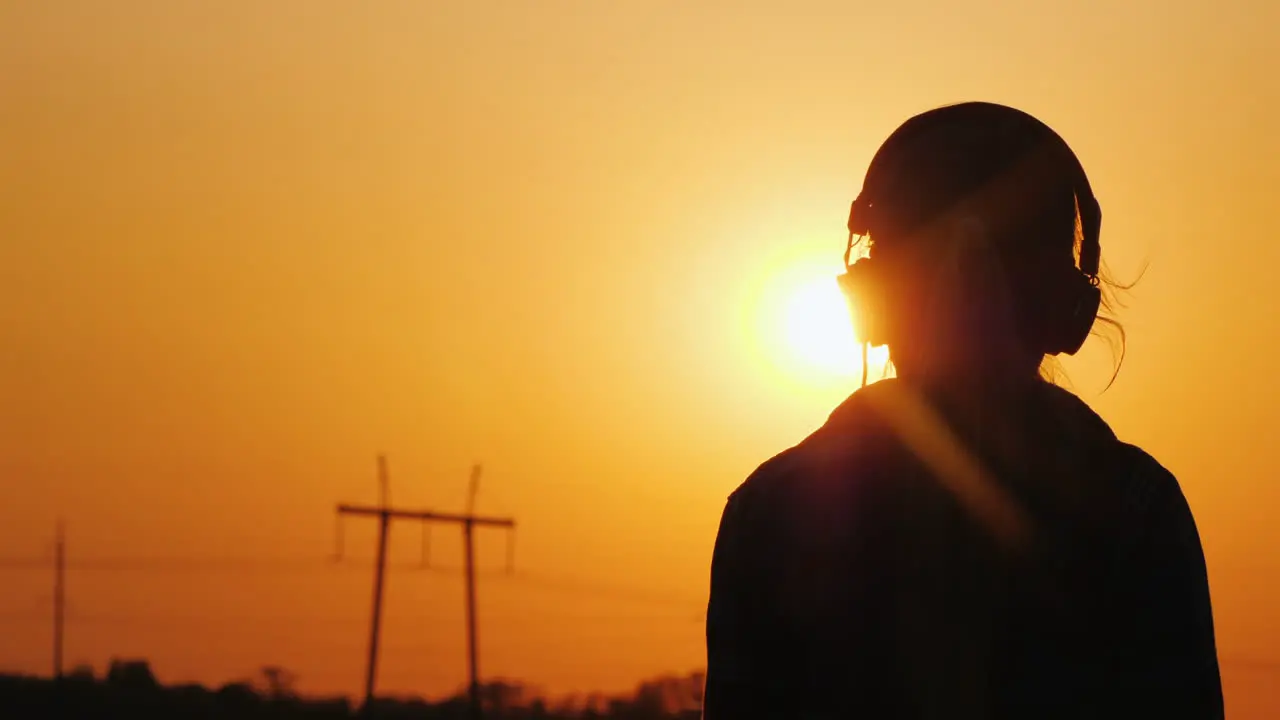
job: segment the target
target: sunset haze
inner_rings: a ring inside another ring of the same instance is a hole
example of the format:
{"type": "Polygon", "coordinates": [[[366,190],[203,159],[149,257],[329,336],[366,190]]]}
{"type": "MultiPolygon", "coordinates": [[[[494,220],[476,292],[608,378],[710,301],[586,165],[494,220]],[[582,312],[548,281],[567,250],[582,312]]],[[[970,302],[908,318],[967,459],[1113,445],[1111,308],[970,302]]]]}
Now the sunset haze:
{"type": "MultiPolygon", "coordinates": [[[[910,114],[971,98],[1006,103],[1038,115],[1077,150],[1103,207],[1102,257],[1117,280],[1140,279],[1117,316],[1129,334],[1122,372],[1107,392],[1114,356],[1101,338],[1062,363],[1073,390],[1178,476],[1198,521],[1208,561],[1229,717],[1264,718],[1280,712],[1279,445],[1271,438],[1280,380],[1271,365],[1280,345],[1276,188],[1280,187],[1280,5],[1272,2],[660,2],[656,0],[341,2],[80,2],[0,0],[0,586],[0,671],[50,673],[51,570],[55,522],[66,520],[68,548],[66,661],[104,667],[112,657],[148,657],[161,680],[221,684],[275,663],[290,669],[308,694],[360,693],[372,590],[373,521],[343,522],[344,565],[326,566],[335,549],[335,503],[376,501],[375,457],[387,453],[394,504],[462,511],[471,464],[484,463],[476,510],[516,517],[514,572],[507,576],[504,533],[478,531],[481,674],[522,680],[553,693],[624,690],[646,677],[704,666],[703,617],[712,544],[725,498],[757,465],[815,429],[860,380],[851,342],[846,370],[805,353],[786,305],[840,272],[845,216],[877,145],[910,114]]],[[[421,529],[408,523],[393,526],[379,689],[442,696],[466,682],[461,546],[456,528],[431,529],[429,571],[421,571],[421,529]]]]}

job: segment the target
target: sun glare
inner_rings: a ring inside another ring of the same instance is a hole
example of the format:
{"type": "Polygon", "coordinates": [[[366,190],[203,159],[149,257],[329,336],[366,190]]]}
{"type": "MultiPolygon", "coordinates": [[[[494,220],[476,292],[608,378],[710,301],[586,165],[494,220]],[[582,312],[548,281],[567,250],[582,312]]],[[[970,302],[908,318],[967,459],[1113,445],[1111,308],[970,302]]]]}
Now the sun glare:
{"type": "Polygon", "coordinates": [[[832,277],[815,279],[795,289],[787,302],[784,319],[784,329],[787,348],[797,363],[825,372],[841,374],[858,370],[860,355],[847,303],[832,277]]]}
{"type": "MultiPolygon", "coordinates": [[[[788,379],[808,385],[838,385],[847,389],[861,376],[861,354],[848,305],[836,282],[836,273],[825,266],[811,267],[799,265],[776,272],[770,279],[769,288],[761,298],[766,322],[761,334],[765,345],[770,347],[775,365],[788,379]]],[[[870,381],[878,380],[888,359],[887,348],[873,348],[869,350],[870,381]]]]}

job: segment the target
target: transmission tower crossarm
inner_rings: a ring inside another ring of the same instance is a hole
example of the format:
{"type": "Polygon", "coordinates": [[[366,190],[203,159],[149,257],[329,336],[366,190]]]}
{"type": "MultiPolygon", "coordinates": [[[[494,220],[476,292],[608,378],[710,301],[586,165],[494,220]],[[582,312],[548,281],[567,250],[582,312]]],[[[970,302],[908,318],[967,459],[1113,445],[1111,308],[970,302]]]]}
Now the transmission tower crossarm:
{"type": "Polygon", "coordinates": [[[340,504],[336,507],[338,513],[343,514],[378,517],[384,515],[392,519],[444,522],[482,526],[514,528],[515,520],[511,518],[471,515],[459,513],[446,513],[430,511],[423,511],[340,504]]]}

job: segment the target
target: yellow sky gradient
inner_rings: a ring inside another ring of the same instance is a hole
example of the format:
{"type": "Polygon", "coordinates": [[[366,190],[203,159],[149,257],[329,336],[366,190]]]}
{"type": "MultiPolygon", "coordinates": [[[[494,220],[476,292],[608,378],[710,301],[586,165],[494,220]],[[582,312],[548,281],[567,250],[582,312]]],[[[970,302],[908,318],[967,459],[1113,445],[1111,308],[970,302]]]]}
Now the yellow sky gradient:
{"type": "MultiPolygon", "coordinates": [[[[644,675],[700,667],[708,561],[723,498],[760,462],[817,426],[857,380],[789,362],[768,299],[787,295],[778,278],[821,278],[839,270],[843,219],[874,148],[902,119],[931,106],[974,98],[1014,104],[1048,121],[1076,147],[1104,206],[1103,255],[1121,280],[1150,265],[1123,315],[1130,347],[1118,384],[1102,395],[1111,360],[1101,341],[1065,364],[1077,390],[1128,440],[1143,445],[1178,475],[1199,521],[1209,562],[1230,711],[1265,713],[1280,670],[1277,507],[1280,451],[1270,432],[1280,381],[1270,364],[1280,346],[1277,221],[1268,201],[1280,181],[1280,54],[1273,41],[1280,5],[1257,2],[697,2],[550,0],[383,2],[0,2],[0,555],[46,555],[56,517],[66,518],[72,558],[160,556],[323,558],[332,551],[335,501],[373,501],[375,454],[389,453],[395,503],[461,509],[470,462],[486,463],[478,509],[517,516],[517,577],[481,581],[481,670],[561,690],[625,688],[644,675]]],[[[307,692],[357,692],[361,679],[371,581],[367,568],[72,571],[67,658],[103,664],[113,654],[150,656],[163,680],[226,681],[272,661],[297,671],[307,692]]],[[[394,691],[447,693],[464,681],[461,584],[454,574],[392,574],[381,686],[394,691]]],[[[0,567],[0,669],[48,671],[48,572],[0,567]]],[[[364,563],[373,551],[370,522],[347,523],[347,550],[364,563]]],[[[432,561],[457,568],[457,533],[436,529],[432,561]]],[[[393,556],[417,561],[418,529],[395,528],[393,556]]],[[[501,570],[503,537],[481,536],[484,567],[501,570]]]]}

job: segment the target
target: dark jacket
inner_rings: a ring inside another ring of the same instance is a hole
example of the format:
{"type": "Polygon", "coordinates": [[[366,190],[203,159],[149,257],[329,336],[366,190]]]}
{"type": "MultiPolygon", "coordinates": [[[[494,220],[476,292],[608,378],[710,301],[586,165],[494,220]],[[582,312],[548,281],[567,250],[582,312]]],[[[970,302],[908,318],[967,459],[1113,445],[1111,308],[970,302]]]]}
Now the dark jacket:
{"type": "Polygon", "coordinates": [[[715,545],[707,621],[708,666],[703,716],[706,720],[841,718],[1221,718],[1224,712],[1204,556],[1192,514],[1175,478],[1144,451],[1118,440],[1106,423],[1075,396],[1046,382],[984,401],[981,413],[912,391],[899,380],[887,380],[858,391],[832,413],[826,424],[799,444],[764,463],[728,498],[715,545]]]}

